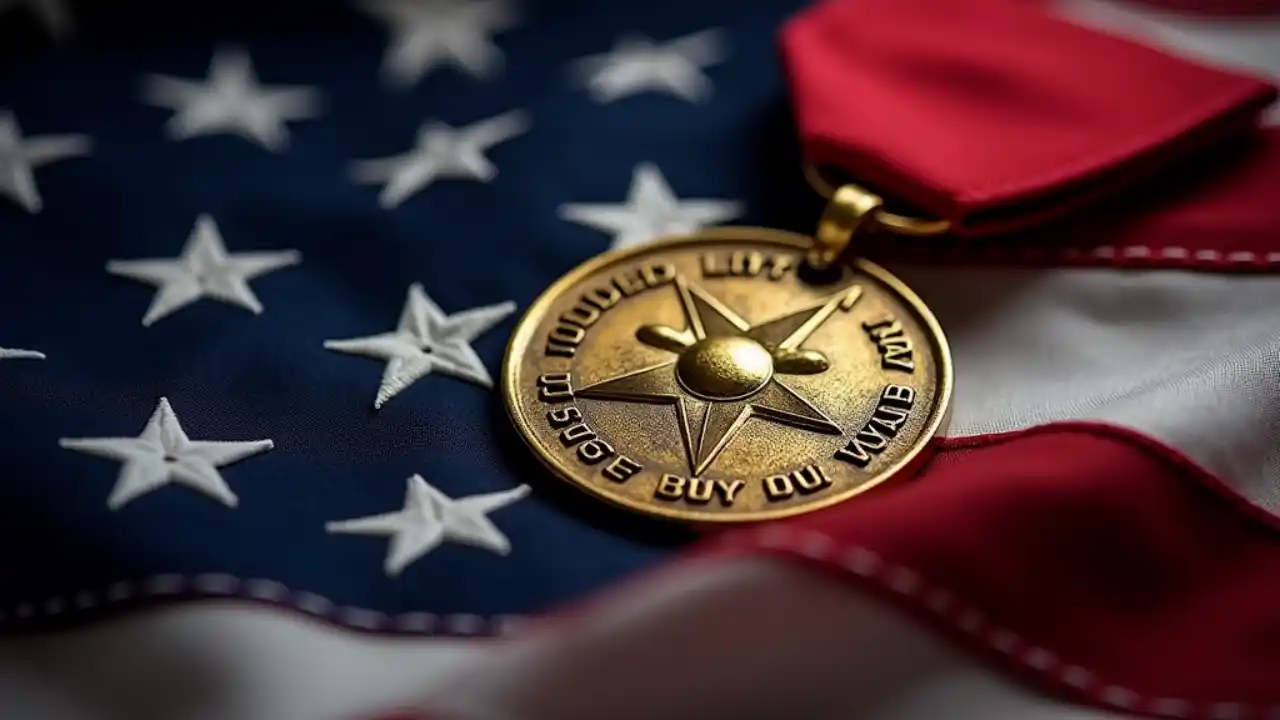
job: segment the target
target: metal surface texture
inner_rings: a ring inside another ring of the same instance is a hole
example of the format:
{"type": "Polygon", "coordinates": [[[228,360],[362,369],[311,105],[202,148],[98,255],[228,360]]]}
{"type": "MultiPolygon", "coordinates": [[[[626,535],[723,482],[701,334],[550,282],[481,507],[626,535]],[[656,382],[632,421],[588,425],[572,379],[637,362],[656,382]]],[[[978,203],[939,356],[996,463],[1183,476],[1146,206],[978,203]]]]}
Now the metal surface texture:
{"type": "Polygon", "coordinates": [[[503,366],[503,393],[514,424],[531,449],[558,476],[610,503],[652,516],[697,524],[760,521],[795,515],[839,503],[911,468],[944,425],[953,380],[949,349],[935,318],[914,294],[884,269],[860,259],[811,273],[805,261],[816,240],[802,235],[757,228],[720,228],[601,255],[569,272],[535,301],[513,334],[503,366]]]}

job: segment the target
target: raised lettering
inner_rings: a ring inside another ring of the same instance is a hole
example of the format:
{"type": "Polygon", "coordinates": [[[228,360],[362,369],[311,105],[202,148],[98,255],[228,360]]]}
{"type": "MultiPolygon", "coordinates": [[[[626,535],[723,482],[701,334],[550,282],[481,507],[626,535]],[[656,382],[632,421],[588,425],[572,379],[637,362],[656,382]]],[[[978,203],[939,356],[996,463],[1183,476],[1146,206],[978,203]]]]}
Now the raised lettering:
{"type": "Polygon", "coordinates": [[[549,357],[558,357],[571,358],[575,356],[576,348],[572,346],[555,343],[550,341],[545,345],[544,354],[549,357]]]}
{"type": "Polygon", "coordinates": [[[547,414],[548,420],[552,427],[559,429],[575,423],[582,419],[582,414],[575,406],[568,407],[549,411],[547,414]]]}
{"type": "Polygon", "coordinates": [[[713,481],[695,477],[688,479],[687,486],[684,496],[690,503],[697,504],[704,504],[709,503],[712,498],[715,486],[713,481]]]}
{"type": "Polygon", "coordinates": [[[726,507],[731,506],[736,499],[737,495],[745,486],[745,482],[741,480],[726,481],[724,480],[716,480],[716,488],[721,496],[720,503],[726,507]]]}
{"type": "Polygon", "coordinates": [[[622,484],[642,470],[641,464],[624,455],[619,455],[602,469],[602,473],[605,477],[622,484]]]}
{"type": "Polygon", "coordinates": [[[601,310],[598,308],[587,303],[584,299],[561,316],[561,321],[575,325],[585,330],[595,323],[601,316],[601,310]]]}
{"type": "Polygon", "coordinates": [[[835,453],[835,458],[864,469],[877,456],[883,452],[897,435],[908,418],[914,403],[915,391],[910,387],[890,384],[885,387],[878,402],[866,424],[850,439],[846,445],[835,453]]]}
{"type": "Polygon", "coordinates": [[[821,468],[815,465],[808,465],[800,469],[789,473],[770,476],[763,479],[763,489],[767,499],[774,502],[789,499],[797,494],[804,495],[810,495],[831,486],[832,482],[821,468]]]}
{"type": "Polygon", "coordinates": [[[651,266],[641,269],[641,276],[649,288],[656,287],[674,281],[677,273],[674,265],[667,263],[651,266]]]}
{"type": "Polygon", "coordinates": [[[906,336],[900,322],[892,316],[873,323],[864,323],[863,328],[867,335],[876,345],[881,358],[882,368],[904,371],[910,373],[914,371],[913,343],[906,336]]]}
{"type": "Polygon", "coordinates": [[[655,491],[655,497],[671,501],[684,500],[691,504],[704,505],[715,499],[724,507],[730,507],[745,484],[742,480],[725,481],[696,478],[686,478],[670,474],[664,474],[655,491]]]}
{"type": "Polygon", "coordinates": [[[720,253],[708,252],[703,255],[701,265],[703,278],[713,278],[730,276],[743,277],[757,277],[762,276],[774,281],[782,279],[794,266],[791,256],[766,254],[755,251],[735,251],[730,253],[720,253]]]}
{"type": "Polygon", "coordinates": [[[881,403],[908,409],[913,408],[915,392],[912,388],[905,386],[890,384],[883,390],[881,403]]]}
{"type": "Polygon", "coordinates": [[[782,279],[786,273],[794,268],[794,263],[791,257],[783,255],[774,255],[769,257],[766,263],[766,276],[769,280],[776,281],[782,279]]]}
{"type": "Polygon", "coordinates": [[[820,468],[814,465],[809,465],[799,471],[794,472],[792,475],[797,487],[800,492],[808,494],[831,485],[831,481],[820,468]]]}
{"type": "Polygon", "coordinates": [[[594,438],[578,446],[577,451],[577,455],[582,462],[587,465],[595,465],[607,458],[613,456],[615,452],[611,445],[598,438],[594,438]]]}
{"type": "Polygon", "coordinates": [[[561,321],[549,332],[549,340],[561,343],[575,346],[585,339],[586,334],[584,329],[578,326],[561,321]]]}
{"type": "Polygon", "coordinates": [[[580,297],[577,303],[560,315],[555,325],[547,334],[544,350],[544,354],[549,357],[575,358],[577,349],[586,338],[587,330],[598,322],[605,312],[616,306],[625,297],[629,297],[648,289],[672,282],[676,276],[675,265],[665,263],[645,267],[617,274],[609,280],[609,285],[592,289],[580,297]]]}
{"type": "Polygon", "coordinates": [[[891,436],[895,436],[909,416],[909,411],[901,408],[882,405],[875,410],[871,419],[871,424],[881,428],[891,436]]]}
{"type": "Polygon", "coordinates": [[[561,403],[574,399],[569,373],[549,373],[541,376],[536,380],[539,388],[539,398],[545,402],[561,403]]]}
{"type": "Polygon", "coordinates": [[[585,338],[586,332],[582,327],[566,322],[563,318],[548,334],[545,353],[549,356],[568,357],[574,357],[577,347],[585,338]]]}
{"type": "Polygon", "coordinates": [[[655,491],[655,496],[659,498],[671,501],[677,501],[682,499],[684,495],[686,483],[685,478],[669,474],[664,474],[660,479],[655,491]]]}
{"type": "Polygon", "coordinates": [[[845,447],[838,450],[835,457],[850,463],[858,467],[866,467],[872,459],[888,447],[889,438],[882,434],[880,430],[869,423],[858,431],[845,447]]]}
{"type": "Polygon", "coordinates": [[[590,291],[583,296],[583,301],[591,304],[603,311],[611,308],[621,300],[622,295],[621,291],[614,287],[602,287],[590,291]]]}
{"type": "Polygon", "coordinates": [[[782,500],[790,497],[794,494],[795,489],[790,477],[784,474],[766,477],[763,482],[766,496],[769,500],[774,501],[782,500]]]}
{"type": "Polygon", "coordinates": [[[647,289],[644,279],[640,276],[638,272],[633,271],[630,273],[616,275],[612,280],[613,283],[623,296],[629,297],[647,289]]]}
{"type": "Polygon", "coordinates": [[[584,423],[579,423],[566,427],[560,434],[560,441],[567,447],[571,447],[584,441],[594,439],[597,434],[584,423]]]}

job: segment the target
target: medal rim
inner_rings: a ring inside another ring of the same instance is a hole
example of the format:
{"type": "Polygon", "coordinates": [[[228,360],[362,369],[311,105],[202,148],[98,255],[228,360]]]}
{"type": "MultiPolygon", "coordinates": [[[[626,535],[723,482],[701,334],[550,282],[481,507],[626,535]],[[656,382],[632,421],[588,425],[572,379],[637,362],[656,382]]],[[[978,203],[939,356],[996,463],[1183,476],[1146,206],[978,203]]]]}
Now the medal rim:
{"type": "Polygon", "coordinates": [[[916,442],[895,462],[867,482],[796,507],[735,514],[668,508],[612,496],[577,478],[566,461],[542,449],[531,422],[519,406],[517,378],[522,353],[531,346],[535,332],[553,304],[571,287],[603,268],[631,258],[707,242],[740,241],[773,244],[804,252],[813,246],[812,237],[785,230],[747,226],[720,226],[686,234],[663,236],[639,245],[605,251],[574,266],[539,293],[518,320],[505,349],[499,380],[508,417],[524,443],[543,466],[562,481],[607,504],[650,518],[693,525],[724,526],[773,521],[816,512],[846,501],[908,473],[931,458],[940,434],[949,425],[954,389],[954,370],[949,340],[931,309],[909,286],[884,267],[859,256],[848,263],[891,289],[911,308],[931,334],[937,353],[937,385],[935,410],[921,431],[916,442]]]}

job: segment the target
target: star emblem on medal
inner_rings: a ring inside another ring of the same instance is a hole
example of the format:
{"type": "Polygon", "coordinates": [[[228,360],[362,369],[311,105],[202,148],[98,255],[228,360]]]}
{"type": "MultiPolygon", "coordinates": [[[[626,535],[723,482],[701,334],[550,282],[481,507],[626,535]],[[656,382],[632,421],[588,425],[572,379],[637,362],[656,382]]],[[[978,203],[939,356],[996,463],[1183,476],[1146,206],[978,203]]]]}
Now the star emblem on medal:
{"type": "Polygon", "coordinates": [[[687,326],[682,331],[665,325],[643,325],[636,331],[636,338],[644,344],[676,354],[669,360],[577,389],[578,397],[626,402],[675,405],[678,425],[693,476],[703,474],[748,422],[753,418],[825,434],[841,434],[841,427],[814,404],[785,384],[781,376],[821,374],[830,368],[830,360],[820,351],[800,347],[837,310],[848,310],[861,298],[862,288],[855,284],[810,306],[754,326],[702,288],[680,275],[674,280],[687,326]]]}

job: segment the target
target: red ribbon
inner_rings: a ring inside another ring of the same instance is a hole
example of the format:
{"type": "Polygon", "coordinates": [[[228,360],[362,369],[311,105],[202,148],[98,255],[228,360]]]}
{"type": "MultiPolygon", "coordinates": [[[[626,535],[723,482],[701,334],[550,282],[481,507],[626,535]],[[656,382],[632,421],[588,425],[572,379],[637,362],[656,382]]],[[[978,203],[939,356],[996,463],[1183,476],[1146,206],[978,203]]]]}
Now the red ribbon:
{"type": "Polygon", "coordinates": [[[1257,127],[1260,112],[1276,98],[1276,89],[1261,79],[1194,64],[1132,41],[1076,25],[1048,14],[1042,5],[1024,0],[827,0],[800,14],[783,29],[782,46],[805,152],[811,163],[835,166],[887,196],[907,201],[931,216],[948,219],[959,236],[982,236],[1037,226],[1107,198],[1257,127]]]}

